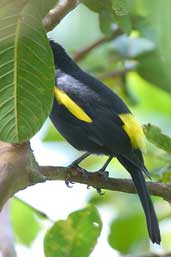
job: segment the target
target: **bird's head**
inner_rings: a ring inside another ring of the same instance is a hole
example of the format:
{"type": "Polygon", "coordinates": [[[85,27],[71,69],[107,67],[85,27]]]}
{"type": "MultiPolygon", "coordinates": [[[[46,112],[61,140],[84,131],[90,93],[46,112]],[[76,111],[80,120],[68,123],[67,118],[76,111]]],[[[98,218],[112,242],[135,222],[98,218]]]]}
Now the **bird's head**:
{"type": "Polygon", "coordinates": [[[54,62],[56,70],[57,69],[59,69],[63,71],[68,73],[70,71],[74,69],[76,65],[69,55],[67,54],[65,50],[60,44],[53,41],[54,40],[49,40],[50,46],[51,46],[54,58],[54,62]]]}

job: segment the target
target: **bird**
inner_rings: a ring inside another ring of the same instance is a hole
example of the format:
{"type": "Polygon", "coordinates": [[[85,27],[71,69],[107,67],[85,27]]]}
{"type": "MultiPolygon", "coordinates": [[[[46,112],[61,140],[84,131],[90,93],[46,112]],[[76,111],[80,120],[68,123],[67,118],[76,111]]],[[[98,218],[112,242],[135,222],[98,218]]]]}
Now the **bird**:
{"type": "Polygon", "coordinates": [[[99,172],[105,172],[108,165],[113,158],[117,158],[118,160],[129,173],[131,176],[138,194],[145,214],[148,232],[150,238],[153,243],[160,244],[161,240],[159,225],[151,198],[148,191],[145,180],[144,175],[150,177],[148,170],[145,166],[142,153],[144,148],[144,135],[143,130],[139,123],[122,99],[112,90],[100,81],[80,68],[68,54],[64,48],[58,43],[51,39],[48,40],[51,47],[54,61],[55,71],[55,75],[54,98],[50,118],[55,127],[70,144],[78,150],[86,152],[71,164],[76,167],[77,165],[91,154],[104,155],[109,157],[99,172]]]}

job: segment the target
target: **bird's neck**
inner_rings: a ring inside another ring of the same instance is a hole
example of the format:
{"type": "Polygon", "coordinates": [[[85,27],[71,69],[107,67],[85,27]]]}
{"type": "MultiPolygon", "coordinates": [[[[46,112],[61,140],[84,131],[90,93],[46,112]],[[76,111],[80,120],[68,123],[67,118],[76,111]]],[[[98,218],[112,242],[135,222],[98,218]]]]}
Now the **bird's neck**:
{"type": "Polygon", "coordinates": [[[69,74],[73,74],[72,73],[77,71],[78,72],[79,67],[66,52],[62,52],[64,53],[62,54],[57,55],[54,59],[55,59],[55,68],[61,70],[61,71],[69,74]]]}

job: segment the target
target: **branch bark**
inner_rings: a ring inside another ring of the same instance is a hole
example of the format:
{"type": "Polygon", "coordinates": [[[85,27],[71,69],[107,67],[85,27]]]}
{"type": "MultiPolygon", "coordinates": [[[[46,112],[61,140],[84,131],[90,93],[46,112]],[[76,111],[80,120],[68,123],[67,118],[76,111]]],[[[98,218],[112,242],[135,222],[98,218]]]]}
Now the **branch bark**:
{"type": "Polygon", "coordinates": [[[59,3],[56,4],[54,8],[50,10],[48,14],[44,17],[42,22],[43,22],[44,27],[47,32],[52,30],[64,17],[78,5],[79,1],[77,0],[60,0],[59,3]]]}
{"type": "MultiPolygon", "coordinates": [[[[34,156],[29,143],[17,144],[14,145],[2,142],[0,142],[0,206],[1,210],[6,201],[13,195],[18,191],[35,184],[44,182],[48,180],[61,180],[65,181],[66,177],[69,181],[76,182],[97,188],[105,189],[115,191],[119,191],[129,193],[135,193],[135,188],[131,179],[122,179],[108,178],[107,180],[101,175],[97,172],[88,172],[81,169],[70,168],[64,167],[40,166],[35,162],[34,156]]],[[[147,185],[151,194],[161,197],[170,202],[171,202],[171,184],[158,183],[154,182],[147,182],[147,185]]]]}
{"type": "Polygon", "coordinates": [[[1,210],[6,201],[19,190],[26,188],[30,183],[30,185],[35,183],[35,181],[44,181],[43,174],[42,176],[39,172],[37,163],[36,163],[29,143],[17,144],[12,144],[0,141],[0,210],[1,210]]]}
{"type": "MultiPolygon", "coordinates": [[[[136,191],[133,183],[131,179],[119,179],[109,177],[107,180],[103,175],[99,174],[99,172],[88,172],[84,170],[80,169],[76,169],[64,167],[40,166],[40,173],[46,177],[46,180],[64,180],[68,177],[69,181],[76,182],[97,188],[105,189],[113,191],[117,191],[129,193],[136,193],[136,191]]],[[[171,184],[167,184],[155,182],[146,182],[149,190],[150,194],[161,197],[166,200],[170,202],[171,202],[171,184]]]]}

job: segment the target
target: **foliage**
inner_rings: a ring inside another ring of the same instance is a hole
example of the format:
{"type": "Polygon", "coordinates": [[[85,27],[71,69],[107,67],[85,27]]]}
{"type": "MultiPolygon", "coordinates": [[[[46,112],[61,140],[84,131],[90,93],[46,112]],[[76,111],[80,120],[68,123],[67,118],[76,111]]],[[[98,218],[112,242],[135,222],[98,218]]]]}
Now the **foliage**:
{"type": "Polygon", "coordinates": [[[89,256],[95,245],[96,245],[97,239],[100,234],[102,226],[101,220],[97,210],[94,206],[90,206],[86,208],[75,212],[71,213],[66,221],[57,221],[47,233],[44,240],[44,245],[45,253],[46,257],[63,257],[67,256],[74,257],[79,257],[80,255],[84,257],[89,256]]]}
{"type": "Polygon", "coordinates": [[[171,153],[171,139],[170,137],[166,135],[161,132],[161,129],[156,126],[153,126],[150,124],[144,126],[144,131],[148,140],[154,144],[159,148],[163,149],[165,151],[169,154],[171,153]]]}
{"type": "Polygon", "coordinates": [[[28,246],[31,245],[32,242],[37,236],[40,231],[41,227],[41,225],[36,216],[37,216],[33,209],[32,209],[23,202],[18,200],[19,199],[13,199],[11,206],[11,216],[13,228],[16,239],[17,240],[21,243],[28,246]],[[30,226],[31,223],[31,228],[30,226]]]}
{"type": "Polygon", "coordinates": [[[0,82],[1,88],[0,101],[1,105],[0,112],[0,139],[5,141],[16,142],[20,142],[28,140],[38,131],[47,117],[52,105],[53,89],[54,82],[53,73],[53,65],[51,53],[45,32],[41,21],[42,17],[40,14],[39,10],[41,6],[41,1],[28,1],[24,2],[16,1],[9,1],[1,7],[0,16],[0,36],[1,40],[0,47],[0,82]]]}
{"type": "MultiPolygon", "coordinates": [[[[145,161],[153,176],[157,181],[171,182],[171,174],[171,90],[171,46],[170,42],[171,34],[170,30],[171,18],[170,14],[171,4],[170,0],[161,1],[135,0],[81,0],[81,6],[68,18],[70,22],[57,25],[59,42],[67,45],[69,50],[76,51],[80,41],[85,43],[80,48],[86,46],[101,36],[108,36],[119,27],[122,35],[116,37],[90,52],[80,63],[83,68],[97,77],[123,97],[131,109],[142,122],[149,125],[144,125],[144,130],[147,140],[147,151],[145,155],[145,161]],[[75,18],[79,26],[76,30],[72,22],[75,18]]],[[[46,33],[42,25],[42,18],[57,1],[53,0],[48,1],[42,0],[35,1],[31,0],[0,0],[0,140],[19,143],[30,139],[40,128],[48,116],[51,109],[53,98],[54,74],[52,57],[46,33]]],[[[46,233],[44,240],[44,252],[47,257],[62,256],[89,256],[96,244],[102,228],[102,223],[106,224],[105,218],[101,217],[101,209],[105,207],[115,214],[109,227],[110,232],[108,239],[110,246],[122,255],[128,254],[132,256],[136,253],[149,252],[150,247],[146,232],[141,208],[133,205],[137,202],[135,197],[119,193],[105,192],[105,196],[92,195],[88,202],[88,207],[71,213],[66,220],[56,221],[46,233]]],[[[37,237],[42,227],[36,211],[17,201],[13,201],[11,211],[12,223],[17,241],[29,247],[37,237]]],[[[42,136],[45,142],[64,140],[56,131],[51,124],[42,136]]],[[[160,206],[158,213],[166,224],[170,218],[170,209],[160,200],[155,198],[156,204],[160,206]]],[[[162,236],[164,242],[162,250],[170,250],[170,232],[166,231],[162,236]]],[[[86,168],[94,170],[95,158],[86,163],[86,168]]],[[[118,177],[117,171],[122,168],[116,163],[110,167],[118,177]]],[[[97,163],[101,165],[104,159],[100,159],[97,163]]]]}

